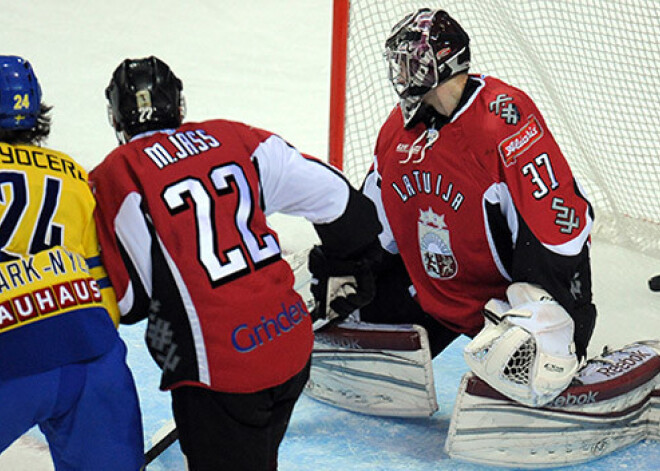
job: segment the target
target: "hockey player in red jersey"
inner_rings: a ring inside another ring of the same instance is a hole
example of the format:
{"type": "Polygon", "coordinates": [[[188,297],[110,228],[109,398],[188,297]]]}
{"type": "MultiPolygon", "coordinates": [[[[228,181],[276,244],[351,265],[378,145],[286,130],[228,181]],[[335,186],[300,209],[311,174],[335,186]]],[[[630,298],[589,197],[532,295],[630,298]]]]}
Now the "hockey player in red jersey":
{"type": "MultiPolygon", "coordinates": [[[[376,265],[376,295],[370,303],[330,303],[334,316],[351,318],[316,337],[310,394],[319,399],[352,410],[379,415],[431,415],[437,410],[430,356],[436,356],[461,334],[473,337],[462,352],[471,371],[465,374],[458,391],[444,449],[450,457],[492,466],[543,467],[567,465],[591,460],[646,438],[658,438],[656,423],[659,415],[660,343],[656,340],[638,342],[584,361],[595,323],[596,309],[592,301],[589,250],[593,211],[538,107],[524,92],[493,77],[468,74],[470,55],[468,34],[443,10],[419,9],[396,24],[385,44],[390,79],[400,99],[379,132],[373,166],[362,189],[375,203],[383,229],[379,239],[386,253],[383,262],[376,265]],[[368,355],[371,362],[348,361],[368,355]]],[[[329,276],[323,269],[333,261],[320,250],[310,252],[310,271],[318,278],[351,278],[351,269],[337,270],[329,276]]],[[[312,288],[321,307],[325,302],[312,288]]]]}
{"type": "Polygon", "coordinates": [[[421,10],[401,21],[386,42],[391,81],[401,101],[383,125],[376,143],[374,169],[365,182],[364,191],[376,202],[385,228],[380,239],[387,252],[400,254],[413,285],[415,301],[449,334],[441,343],[458,334],[476,335],[483,326],[482,308],[490,298],[506,299],[505,291],[512,282],[524,282],[541,286],[569,313],[575,324],[575,338],[578,357],[584,357],[595,324],[596,310],[592,302],[589,251],[589,236],[593,218],[592,209],[538,108],[526,93],[493,77],[468,74],[470,54],[468,34],[444,11],[421,10]]]}
{"type": "Polygon", "coordinates": [[[277,468],[277,452],[296,401],[308,378],[313,337],[310,316],[302,299],[293,288],[294,275],[283,257],[278,238],[265,217],[277,211],[311,220],[326,250],[338,259],[351,258],[376,245],[380,227],[374,205],[329,166],[302,154],[276,134],[237,122],[218,120],[183,123],[182,83],[162,60],[151,57],[125,60],[115,70],[106,92],[113,124],[121,144],[90,174],[98,204],[96,216],[103,257],[118,297],[123,323],[134,323],[148,318],[146,341],[150,353],[162,370],[161,389],[171,391],[173,412],[182,449],[192,470],[265,470],[277,468]],[[363,231],[349,238],[354,222],[359,220],[363,231]]]}
{"type": "Polygon", "coordinates": [[[0,359],[0,452],[35,425],[45,434],[56,470],[135,471],[141,469],[144,461],[142,426],[136,387],[125,360],[126,348],[116,331],[119,315],[114,293],[100,261],[93,214],[95,202],[87,181],[87,172],[67,154],[41,146],[50,134],[50,108],[43,103],[40,85],[29,62],[18,56],[0,56],[0,359]]]}
{"type": "MultiPolygon", "coordinates": [[[[484,328],[484,307],[491,298],[511,302],[506,290],[513,285],[522,286],[523,300],[535,295],[532,312],[547,313],[543,301],[553,300],[553,314],[569,335],[564,336],[553,353],[558,359],[552,369],[566,386],[574,374],[578,358],[584,358],[595,325],[596,309],[592,301],[589,250],[593,211],[542,114],[528,94],[496,78],[469,74],[470,56],[469,37],[462,27],[443,10],[421,9],[405,17],[393,29],[385,44],[390,80],[400,100],[383,125],[377,139],[373,166],[363,185],[363,192],[375,202],[383,228],[379,239],[386,254],[377,274],[377,292],[374,301],[359,310],[361,321],[420,324],[427,330],[434,357],[462,333],[473,338],[484,328]]],[[[322,265],[312,251],[309,267],[314,273],[322,265]]]]}

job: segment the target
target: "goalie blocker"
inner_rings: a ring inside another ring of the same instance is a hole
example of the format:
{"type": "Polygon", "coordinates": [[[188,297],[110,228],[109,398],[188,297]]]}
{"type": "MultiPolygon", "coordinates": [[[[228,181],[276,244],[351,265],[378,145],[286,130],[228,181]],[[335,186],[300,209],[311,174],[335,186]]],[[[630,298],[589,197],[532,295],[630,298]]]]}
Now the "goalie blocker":
{"type": "Polygon", "coordinates": [[[586,366],[580,370],[573,384],[543,408],[533,408],[511,401],[471,373],[464,375],[460,386],[445,447],[451,458],[495,466],[538,468],[570,465],[592,460],[645,439],[660,440],[660,369],[659,342],[633,343],[617,351],[606,351],[600,356],[588,361],[586,366]]]}

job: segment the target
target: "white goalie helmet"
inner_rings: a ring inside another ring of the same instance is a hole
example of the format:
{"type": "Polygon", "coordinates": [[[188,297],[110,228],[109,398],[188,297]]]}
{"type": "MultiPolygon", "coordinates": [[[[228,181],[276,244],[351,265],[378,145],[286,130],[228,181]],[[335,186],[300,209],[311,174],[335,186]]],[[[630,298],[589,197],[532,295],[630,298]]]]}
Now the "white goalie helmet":
{"type": "Polygon", "coordinates": [[[569,386],[579,367],[574,345],[574,322],[570,316],[545,290],[527,283],[513,283],[507,290],[508,303],[501,300],[491,300],[486,305],[486,324],[480,333],[465,347],[464,358],[474,373],[496,390],[513,400],[532,407],[540,407],[550,402],[569,386]]]}

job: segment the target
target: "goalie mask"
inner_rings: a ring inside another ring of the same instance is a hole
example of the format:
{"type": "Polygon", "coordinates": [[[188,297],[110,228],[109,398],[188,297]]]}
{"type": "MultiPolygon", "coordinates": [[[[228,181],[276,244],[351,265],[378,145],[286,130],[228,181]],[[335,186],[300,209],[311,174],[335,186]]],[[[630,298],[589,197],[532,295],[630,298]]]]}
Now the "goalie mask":
{"type": "Polygon", "coordinates": [[[118,135],[119,140],[123,143],[122,132],[130,137],[143,132],[178,127],[181,123],[185,113],[185,107],[182,93],[182,83],[171,70],[167,64],[156,57],[152,56],[144,59],[126,59],[117,67],[105,92],[107,98],[110,121],[118,135]]]}
{"type": "Polygon", "coordinates": [[[424,8],[410,14],[395,26],[385,44],[385,54],[389,64],[389,79],[400,99],[405,126],[411,122],[420,108],[424,94],[456,74],[467,71],[470,63],[469,37],[462,27],[444,11],[424,8]]]}
{"type": "Polygon", "coordinates": [[[545,290],[526,283],[513,283],[507,290],[508,303],[498,300],[491,300],[486,306],[486,324],[482,331],[464,348],[464,359],[474,373],[496,390],[513,400],[532,407],[540,407],[550,402],[569,386],[579,366],[573,343],[574,325],[572,318],[545,290]]]}

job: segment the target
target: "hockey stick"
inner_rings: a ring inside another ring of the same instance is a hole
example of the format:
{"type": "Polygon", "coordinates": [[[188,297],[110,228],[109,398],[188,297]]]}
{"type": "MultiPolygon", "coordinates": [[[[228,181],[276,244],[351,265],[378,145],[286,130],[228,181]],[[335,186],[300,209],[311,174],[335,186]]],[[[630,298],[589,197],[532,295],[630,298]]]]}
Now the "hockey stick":
{"type": "Polygon", "coordinates": [[[172,424],[168,423],[166,427],[173,427],[145,453],[144,458],[144,468],[148,465],[161,454],[171,445],[178,439],[178,430],[172,420],[172,424]]]}

